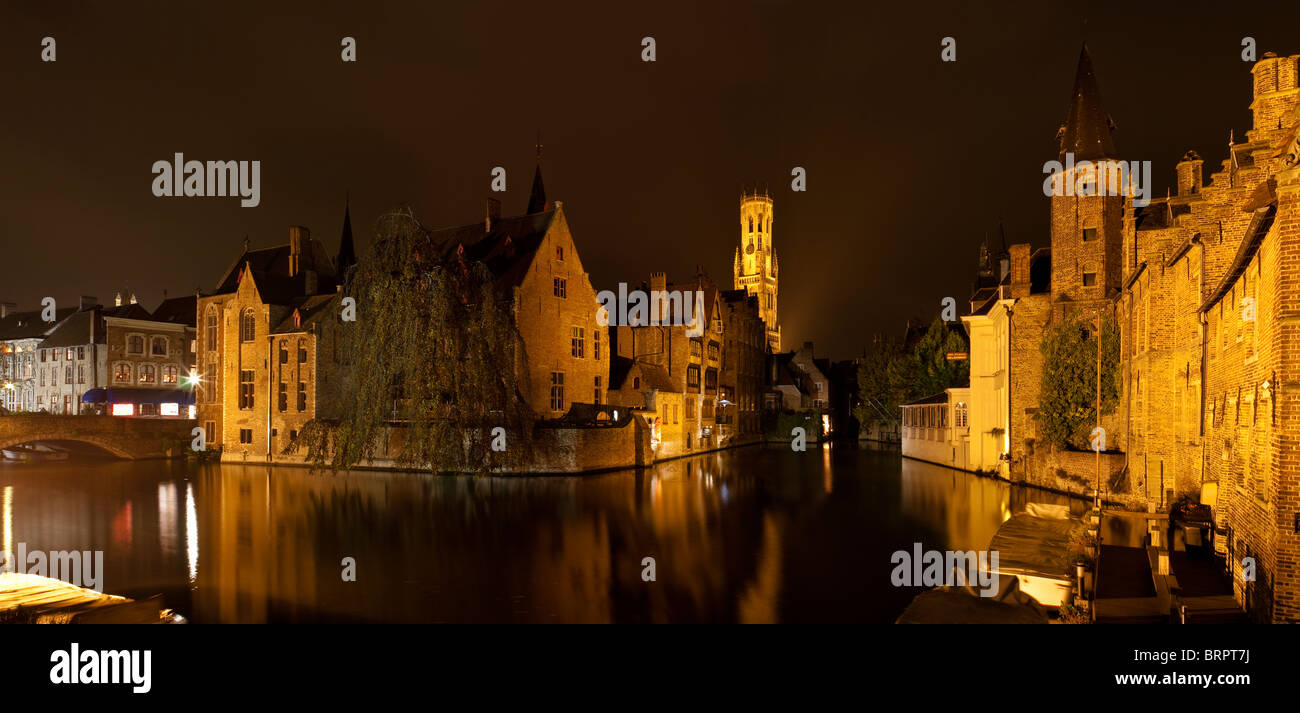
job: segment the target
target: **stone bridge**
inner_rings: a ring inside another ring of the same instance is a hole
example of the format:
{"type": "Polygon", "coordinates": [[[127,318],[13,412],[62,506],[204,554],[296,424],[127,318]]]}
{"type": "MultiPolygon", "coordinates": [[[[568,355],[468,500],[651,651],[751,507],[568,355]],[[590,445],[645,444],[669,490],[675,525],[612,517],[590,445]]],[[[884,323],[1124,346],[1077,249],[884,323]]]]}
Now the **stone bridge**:
{"type": "Polygon", "coordinates": [[[103,416],[22,414],[0,415],[0,449],[20,444],[36,442],[72,442],[88,444],[102,449],[120,458],[133,459],[165,458],[181,455],[182,449],[188,447],[195,421],[184,419],[144,419],[103,416]]]}

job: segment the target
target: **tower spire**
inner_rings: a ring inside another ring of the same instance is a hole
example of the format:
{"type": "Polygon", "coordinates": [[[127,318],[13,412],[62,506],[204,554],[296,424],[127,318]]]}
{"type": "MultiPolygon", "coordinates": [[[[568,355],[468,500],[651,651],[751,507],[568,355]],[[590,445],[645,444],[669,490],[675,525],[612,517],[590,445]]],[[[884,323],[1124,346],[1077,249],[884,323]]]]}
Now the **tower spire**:
{"type": "Polygon", "coordinates": [[[526,211],[526,215],[545,212],[548,208],[541,172],[541,166],[542,144],[539,130],[536,147],[537,161],[534,178],[526,211]]]}
{"type": "Polygon", "coordinates": [[[336,262],[336,266],[340,283],[345,277],[348,269],[356,264],[356,259],[350,220],[350,189],[345,195],[345,212],[341,234],[340,246],[336,262]]]}
{"type": "Polygon", "coordinates": [[[1075,161],[1086,160],[1093,161],[1106,158],[1115,158],[1116,152],[1112,137],[1113,123],[1103,108],[1099,87],[1086,42],[1081,49],[1067,119],[1060,132],[1060,158],[1063,162],[1067,153],[1073,153],[1075,161]]]}

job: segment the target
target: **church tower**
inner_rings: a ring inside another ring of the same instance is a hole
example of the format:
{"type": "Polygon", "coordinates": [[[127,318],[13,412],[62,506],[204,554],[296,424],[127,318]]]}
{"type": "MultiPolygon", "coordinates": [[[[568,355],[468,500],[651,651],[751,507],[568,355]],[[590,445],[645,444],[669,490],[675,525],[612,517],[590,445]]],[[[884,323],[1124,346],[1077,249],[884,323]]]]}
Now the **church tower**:
{"type": "Polygon", "coordinates": [[[753,194],[743,194],[740,201],[741,240],[736,252],[734,266],[734,289],[746,289],[748,294],[758,296],[761,317],[765,323],[768,346],[774,354],[782,349],[778,316],[778,261],[772,241],[773,201],[768,195],[759,195],[757,191],[753,194]]]}
{"type": "Polygon", "coordinates": [[[1090,310],[1103,303],[1121,288],[1122,258],[1122,220],[1127,186],[1115,186],[1116,190],[1108,190],[1118,179],[1113,173],[1098,169],[1098,165],[1119,160],[1112,136],[1114,125],[1102,104],[1099,84],[1085,43],[1080,53],[1066,121],[1058,131],[1058,160],[1064,169],[1055,178],[1050,195],[1052,275],[1051,282],[1055,317],[1075,308],[1090,310]]]}

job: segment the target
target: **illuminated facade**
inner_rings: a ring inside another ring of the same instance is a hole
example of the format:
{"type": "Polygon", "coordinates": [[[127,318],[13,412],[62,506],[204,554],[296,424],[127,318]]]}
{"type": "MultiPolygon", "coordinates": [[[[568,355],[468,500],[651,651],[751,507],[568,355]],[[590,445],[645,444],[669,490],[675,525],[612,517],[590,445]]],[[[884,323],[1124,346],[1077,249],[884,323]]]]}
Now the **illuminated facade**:
{"type": "Polygon", "coordinates": [[[749,294],[758,296],[761,316],[766,326],[767,341],[771,352],[776,353],[781,351],[781,340],[778,313],[778,275],[779,263],[773,244],[772,229],[774,213],[772,200],[768,195],[742,195],[740,203],[741,241],[734,258],[734,289],[745,289],[749,294]]]}

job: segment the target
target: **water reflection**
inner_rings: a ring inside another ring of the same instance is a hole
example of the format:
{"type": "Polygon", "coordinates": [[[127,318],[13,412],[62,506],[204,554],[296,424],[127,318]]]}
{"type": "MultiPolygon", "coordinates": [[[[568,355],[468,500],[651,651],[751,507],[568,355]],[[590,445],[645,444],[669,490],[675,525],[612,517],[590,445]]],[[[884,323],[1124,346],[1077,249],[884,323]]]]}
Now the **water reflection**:
{"type": "Polygon", "coordinates": [[[752,447],[668,462],[651,469],[582,477],[484,478],[357,472],[330,474],[291,468],[151,462],[87,461],[0,467],[5,540],[43,550],[104,549],[106,591],[133,597],[163,593],[166,603],[196,622],[663,622],[892,621],[916,592],[889,586],[890,554],[915,542],[934,549],[983,549],[1000,523],[1030,500],[1067,503],[1063,497],[1034,493],[878,451],[837,448],[793,454],[787,447],[752,447]],[[355,559],[357,581],[344,582],[341,574],[346,556],[355,559]],[[654,557],[655,581],[643,581],[645,557],[654,557]]]}

